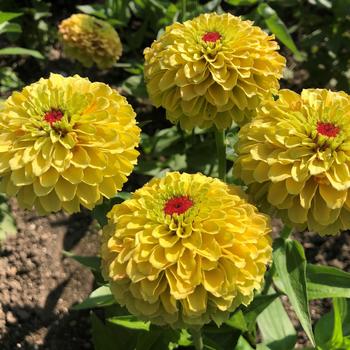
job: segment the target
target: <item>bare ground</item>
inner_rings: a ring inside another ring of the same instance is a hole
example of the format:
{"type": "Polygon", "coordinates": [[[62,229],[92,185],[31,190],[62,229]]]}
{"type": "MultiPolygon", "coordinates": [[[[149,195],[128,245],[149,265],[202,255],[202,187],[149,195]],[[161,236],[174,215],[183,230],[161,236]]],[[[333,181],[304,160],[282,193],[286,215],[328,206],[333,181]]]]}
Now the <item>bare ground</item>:
{"type": "Polygon", "coordinates": [[[18,208],[13,200],[12,208],[17,221],[18,232],[16,236],[8,238],[0,249],[0,349],[6,350],[21,349],[40,349],[61,350],[91,349],[89,317],[88,312],[69,311],[72,304],[82,301],[91,291],[93,287],[93,276],[91,272],[71,259],[62,256],[62,250],[72,251],[78,254],[87,255],[93,255],[98,251],[99,239],[96,227],[89,214],[85,212],[70,216],[62,213],[45,217],[39,217],[33,212],[24,212],[18,208]]]}

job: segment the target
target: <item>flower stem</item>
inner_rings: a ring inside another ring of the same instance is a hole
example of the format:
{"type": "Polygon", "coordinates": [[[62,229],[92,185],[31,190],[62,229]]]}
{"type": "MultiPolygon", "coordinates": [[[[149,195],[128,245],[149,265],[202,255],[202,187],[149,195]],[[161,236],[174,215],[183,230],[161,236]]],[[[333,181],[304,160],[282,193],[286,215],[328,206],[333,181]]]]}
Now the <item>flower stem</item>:
{"type": "Polygon", "coordinates": [[[201,333],[201,329],[199,328],[193,328],[189,330],[192,337],[193,343],[196,350],[203,350],[204,346],[203,345],[203,341],[201,333]]]}
{"type": "Polygon", "coordinates": [[[186,17],[186,2],[188,1],[184,0],[181,0],[181,18],[182,22],[185,21],[186,17]]]}
{"type": "Polygon", "coordinates": [[[285,225],[281,231],[281,233],[280,234],[283,239],[285,239],[289,238],[289,237],[291,234],[293,230],[294,229],[285,225]]]}
{"type": "Polygon", "coordinates": [[[269,289],[271,286],[273,281],[273,277],[275,273],[275,266],[276,265],[272,264],[267,272],[265,276],[265,284],[263,289],[261,292],[262,295],[266,295],[268,293],[269,289]]]}
{"type": "Polygon", "coordinates": [[[123,68],[128,68],[132,67],[132,64],[128,63],[118,62],[119,63],[115,63],[114,66],[114,67],[123,68]]]}
{"type": "Polygon", "coordinates": [[[226,181],[226,153],[225,136],[225,132],[224,130],[220,131],[217,129],[215,129],[215,135],[217,152],[219,167],[218,171],[219,173],[219,177],[222,181],[226,181]]]}

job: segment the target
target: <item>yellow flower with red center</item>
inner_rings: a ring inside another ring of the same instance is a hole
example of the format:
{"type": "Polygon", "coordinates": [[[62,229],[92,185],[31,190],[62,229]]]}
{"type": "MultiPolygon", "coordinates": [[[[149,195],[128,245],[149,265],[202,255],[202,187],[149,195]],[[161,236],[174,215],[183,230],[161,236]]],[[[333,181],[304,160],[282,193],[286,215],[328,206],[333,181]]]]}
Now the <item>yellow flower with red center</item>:
{"type": "Polygon", "coordinates": [[[122,96],[105,84],[97,82],[93,83],[86,79],[76,76],[66,78],[57,74],[51,74],[48,79],[41,79],[37,82],[26,87],[20,92],[14,92],[4,103],[0,112],[0,191],[12,196],[16,196],[20,205],[25,208],[35,207],[40,214],[58,211],[62,208],[70,213],[80,211],[80,205],[91,209],[105,197],[110,199],[121,189],[137,160],[138,152],[135,148],[139,142],[140,129],[136,125],[135,114],[132,108],[122,96]]]}
{"type": "Polygon", "coordinates": [[[264,209],[272,213],[276,211],[288,223],[301,229],[308,228],[323,235],[334,234],[350,228],[350,198],[349,194],[350,180],[350,96],[343,92],[333,92],[323,89],[304,89],[300,95],[288,90],[280,90],[278,100],[268,100],[259,109],[256,118],[241,129],[237,148],[239,156],[235,164],[234,174],[249,185],[249,190],[256,202],[261,204],[264,209]]]}
{"type": "Polygon", "coordinates": [[[202,325],[212,320],[219,324],[228,317],[229,313],[241,304],[248,305],[253,297],[254,291],[260,288],[267,265],[271,259],[271,240],[269,234],[271,230],[268,218],[264,215],[257,212],[256,208],[244,200],[238,187],[228,185],[217,179],[211,178],[198,173],[193,175],[172,172],[160,179],[154,179],[133,194],[131,198],[113,207],[108,215],[109,223],[104,228],[101,254],[104,277],[109,281],[112,292],[119,303],[126,306],[131,313],[144,320],[148,320],[159,325],[168,324],[174,327],[185,327],[193,325],[202,325]]]}
{"type": "Polygon", "coordinates": [[[150,47],[145,49],[145,66],[144,71],[147,88],[152,102],[156,107],[163,106],[166,110],[167,118],[174,123],[179,122],[182,128],[191,129],[196,126],[206,128],[214,125],[220,129],[228,128],[234,123],[242,124],[248,120],[259,103],[260,99],[272,91],[277,91],[282,71],[285,65],[285,59],[277,52],[278,46],[273,36],[269,36],[257,26],[253,26],[252,22],[243,20],[230,14],[203,14],[198,17],[183,23],[175,23],[167,27],[164,33],[150,47]]]}
{"type": "Polygon", "coordinates": [[[111,68],[120,57],[122,53],[122,45],[118,34],[112,26],[107,22],[86,14],[73,14],[72,16],[62,21],[59,26],[59,39],[63,46],[63,49],[67,57],[77,60],[85,66],[90,68],[94,63],[101,69],[111,68]]]}

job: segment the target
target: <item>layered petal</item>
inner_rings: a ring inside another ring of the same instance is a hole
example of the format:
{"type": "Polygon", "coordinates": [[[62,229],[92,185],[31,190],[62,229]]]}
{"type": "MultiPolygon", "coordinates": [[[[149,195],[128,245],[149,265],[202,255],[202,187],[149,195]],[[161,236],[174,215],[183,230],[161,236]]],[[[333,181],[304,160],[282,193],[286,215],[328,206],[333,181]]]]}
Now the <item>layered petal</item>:
{"type": "Polygon", "coordinates": [[[18,194],[18,201],[21,206],[27,208],[35,207],[40,214],[44,214],[62,209],[71,213],[79,210],[81,205],[91,209],[104,197],[111,198],[119,191],[136,163],[138,153],[135,149],[139,142],[140,129],[136,126],[135,113],[124,97],[103,83],[93,83],[78,76],[65,78],[57,74],[51,74],[48,79],[43,79],[25,88],[20,92],[14,92],[4,103],[0,115],[0,188],[10,196],[18,194]],[[24,198],[30,195],[34,198],[24,198]]]}
{"type": "Polygon", "coordinates": [[[122,53],[122,45],[118,34],[112,26],[107,22],[86,14],[74,14],[59,24],[59,39],[63,47],[64,52],[67,57],[77,60],[85,66],[90,67],[95,63],[99,68],[104,69],[111,68],[120,57],[122,53]]]}
{"type": "Polygon", "coordinates": [[[247,305],[252,299],[255,290],[260,288],[267,265],[271,259],[271,240],[269,234],[271,230],[268,217],[259,213],[255,207],[244,200],[238,187],[228,185],[217,179],[210,178],[198,173],[194,175],[175,173],[168,173],[163,179],[154,179],[133,194],[131,198],[113,207],[108,215],[109,223],[104,227],[101,253],[103,274],[110,283],[112,292],[119,303],[126,306],[130,312],[142,319],[161,325],[168,324],[174,327],[185,327],[204,324],[212,320],[220,324],[239,304],[247,305]]]}
{"type": "Polygon", "coordinates": [[[278,46],[273,36],[269,36],[262,30],[249,21],[245,21],[228,13],[222,14],[211,13],[202,15],[183,23],[175,23],[167,27],[164,33],[148,48],[144,50],[145,61],[144,74],[147,87],[151,101],[156,107],[163,106],[166,110],[168,119],[174,123],[179,123],[182,128],[189,130],[197,126],[204,128],[215,126],[220,129],[226,129],[234,123],[243,124],[251,118],[252,113],[259,103],[260,99],[270,93],[278,90],[283,68],[286,60],[277,52],[278,46]]]}
{"type": "Polygon", "coordinates": [[[256,118],[241,129],[237,146],[238,158],[235,165],[234,174],[249,186],[249,190],[255,201],[268,212],[275,212],[288,223],[302,229],[306,227],[323,235],[334,234],[350,228],[350,209],[349,205],[350,171],[350,96],[343,92],[333,92],[323,89],[304,89],[300,95],[288,90],[281,90],[277,99],[265,100],[258,109],[256,118]]]}

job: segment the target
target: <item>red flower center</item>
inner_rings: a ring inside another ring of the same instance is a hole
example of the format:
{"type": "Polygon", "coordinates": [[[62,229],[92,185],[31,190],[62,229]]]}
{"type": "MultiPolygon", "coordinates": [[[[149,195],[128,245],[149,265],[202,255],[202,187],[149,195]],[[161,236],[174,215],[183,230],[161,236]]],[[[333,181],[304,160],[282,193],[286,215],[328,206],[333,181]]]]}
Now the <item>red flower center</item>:
{"type": "Polygon", "coordinates": [[[189,197],[185,196],[179,196],[181,197],[176,197],[169,199],[166,203],[164,207],[164,211],[166,215],[171,215],[175,213],[177,214],[181,214],[187,211],[193,204],[193,202],[189,197]]]}
{"type": "Polygon", "coordinates": [[[216,32],[209,32],[205,33],[202,37],[202,41],[203,40],[206,42],[215,42],[221,38],[221,37],[220,33],[216,32]]]}
{"type": "Polygon", "coordinates": [[[340,130],[340,128],[331,123],[327,123],[319,122],[317,124],[317,132],[325,136],[329,137],[333,137],[337,136],[340,130]]]}
{"type": "Polygon", "coordinates": [[[53,109],[48,112],[45,113],[44,118],[45,121],[51,124],[61,120],[63,116],[63,112],[57,109],[53,109]]]}

